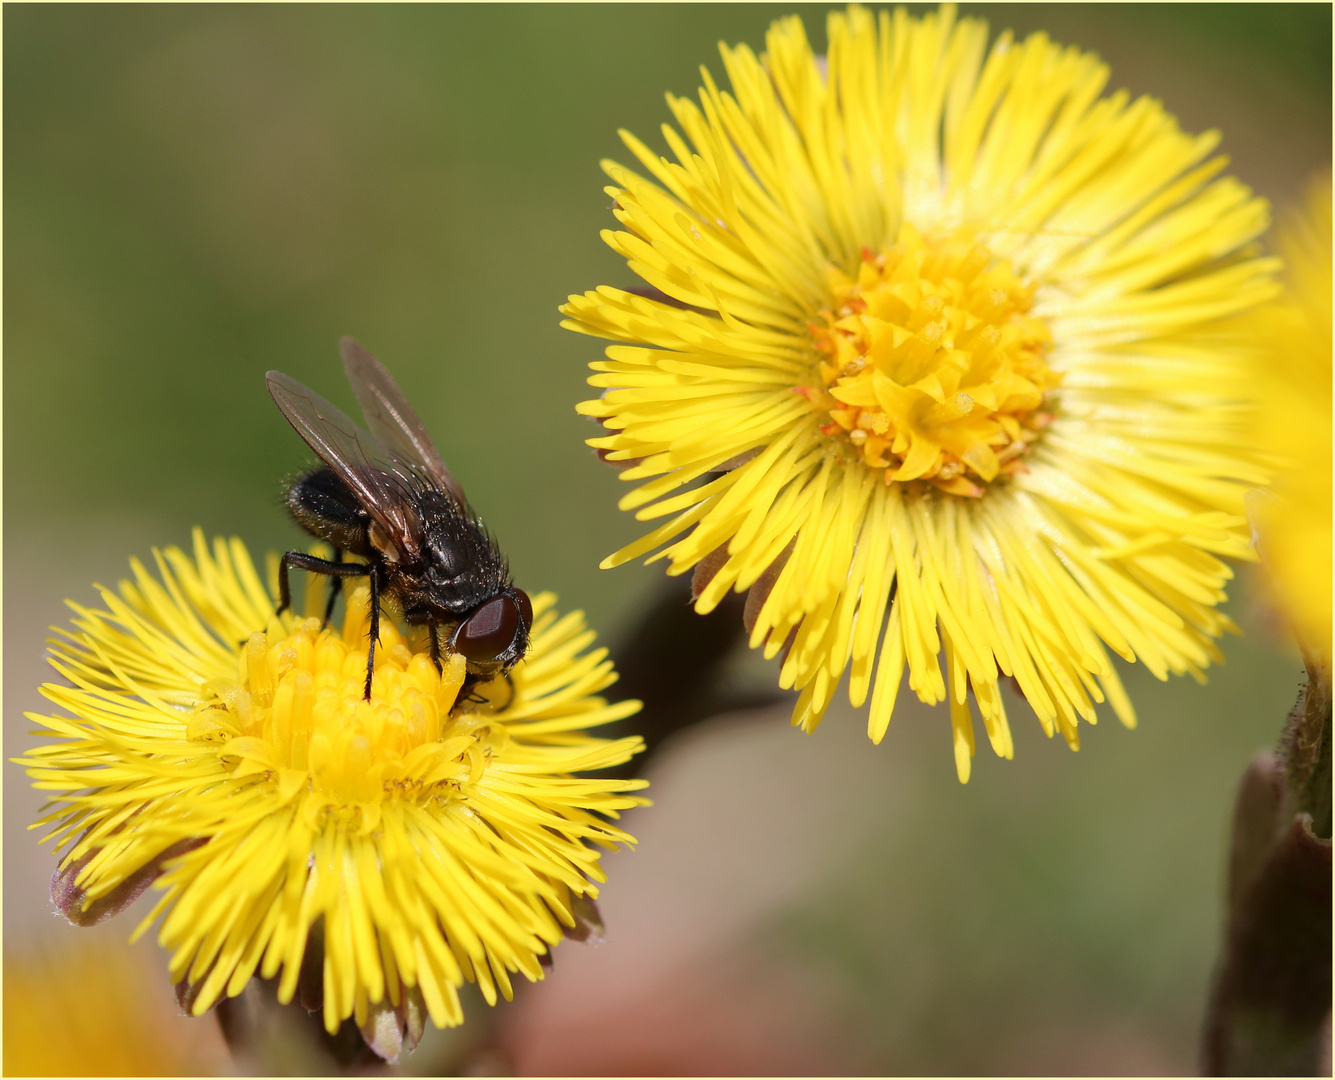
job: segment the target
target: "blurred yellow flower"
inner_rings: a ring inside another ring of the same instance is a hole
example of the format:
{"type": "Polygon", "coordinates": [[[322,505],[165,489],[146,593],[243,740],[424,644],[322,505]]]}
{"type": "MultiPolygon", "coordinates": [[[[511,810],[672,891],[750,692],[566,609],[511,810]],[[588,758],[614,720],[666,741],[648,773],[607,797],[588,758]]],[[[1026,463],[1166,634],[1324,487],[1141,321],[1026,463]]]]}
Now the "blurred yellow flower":
{"type": "Polygon", "coordinates": [[[1094,56],[1035,35],[1019,43],[947,8],[921,18],[854,7],[828,17],[828,57],[815,55],[796,16],[773,24],[762,58],[744,46],[721,49],[731,93],[705,72],[699,104],[668,96],[679,130],[662,128],[674,161],[621,134],[651,179],[607,161],[619,230],[602,236],[648,286],[637,294],[606,286],[568,300],[564,327],[615,341],[589,381],[604,393],[579,407],[609,432],[589,442],[639,485],[619,505],[664,524],[603,562],[610,567],[655,550],[675,575],[696,566],[697,611],[710,611],[730,589],[747,590],[751,646],[784,656],[779,685],[800,690],[792,722],[814,729],[846,673],[854,706],[869,700],[869,737],[884,736],[906,665],[909,687],[926,703],[949,699],[958,776],[967,780],[975,743],[967,693],[971,687],[994,751],[1009,758],[1013,747],[997,679],[1011,675],[1046,729],[1078,747],[1077,723],[1105,700],[1128,726],[1135,718],[1108,653],[1142,661],[1156,676],[1201,671],[1220,656],[1213,639],[1233,625],[1217,608],[1232,572],[1219,557],[1249,558],[1242,494],[1266,476],[1245,446],[1240,347],[1222,332],[1225,321],[1272,295],[1274,263],[1249,247],[1267,225],[1267,206],[1222,171],[1217,133],[1186,136],[1156,100],[1102,95],[1109,69],[1094,56]]]}
{"type": "Polygon", "coordinates": [[[219,1035],[184,1031],[169,988],[153,985],[131,949],[91,937],[80,942],[40,947],[7,947],[4,965],[4,1071],[6,1076],[148,1076],[215,1075],[225,1068],[227,1055],[219,1035]]]}
{"type": "MultiPolygon", "coordinates": [[[[38,825],[51,825],[72,890],[63,906],[77,919],[162,864],[154,886],[164,894],[135,935],[163,916],[157,940],[171,952],[170,973],[195,1015],[242,990],[253,974],[278,979],[279,1000],[291,1001],[316,923],[323,946],[323,1015],[331,1033],[350,1015],[367,1031],[387,1009],[411,1021],[423,1008],[438,1027],[462,1022],[457,986],[475,980],[488,1001],[511,994],[511,972],[542,979],[540,960],[577,921],[578,898],[597,896],[599,848],[634,840],[604,820],[644,800],[628,793],[644,783],[572,775],[620,764],[640,748],[640,739],[599,740],[587,730],[632,714],[638,702],[610,705],[596,694],[616,680],[605,650],[586,651],[593,639],[578,612],[558,617],[550,592],[535,596],[531,650],[511,674],[458,699],[464,678],[462,657],[450,657],[441,676],[430,661],[425,627],[404,629],[383,618],[371,702],[362,701],[369,608],[367,589],[352,593],[341,631],[289,612],[279,615],[239,540],[207,542],[196,532],[193,558],[174,547],[156,556],[160,581],[134,562],[134,580],[102,593],[105,611],[74,606],[76,630],[53,644],[51,664],[72,686],[48,684],[43,693],[69,716],[31,716],[60,738],[17,759],[55,804],[38,825]]],[[[307,611],[321,611],[319,589],[311,588],[307,611]]]]}
{"type": "Polygon", "coordinates": [[[1252,504],[1268,575],[1304,646],[1330,656],[1332,609],[1332,187],[1329,173],[1310,185],[1304,213],[1287,222],[1280,230],[1278,247],[1286,262],[1286,294],[1256,314],[1262,344],[1255,373],[1257,395],[1262,402],[1256,440],[1284,464],[1273,485],[1274,499],[1259,499],[1252,504]]]}

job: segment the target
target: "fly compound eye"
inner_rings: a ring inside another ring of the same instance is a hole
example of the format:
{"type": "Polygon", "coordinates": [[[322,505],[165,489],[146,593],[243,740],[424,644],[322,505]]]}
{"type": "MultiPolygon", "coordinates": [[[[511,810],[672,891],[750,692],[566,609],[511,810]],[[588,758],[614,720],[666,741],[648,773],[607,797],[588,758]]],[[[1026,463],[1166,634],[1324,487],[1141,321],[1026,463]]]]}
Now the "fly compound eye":
{"type": "Polygon", "coordinates": [[[521,619],[526,631],[532,628],[533,612],[531,601],[526,592],[516,587],[513,591],[514,598],[518,605],[521,619]]]}
{"type": "Polygon", "coordinates": [[[494,598],[481,606],[460,625],[455,636],[453,645],[467,660],[481,664],[494,661],[512,646],[521,622],[521,605],[509,596],[502,595],[494,598]]]}

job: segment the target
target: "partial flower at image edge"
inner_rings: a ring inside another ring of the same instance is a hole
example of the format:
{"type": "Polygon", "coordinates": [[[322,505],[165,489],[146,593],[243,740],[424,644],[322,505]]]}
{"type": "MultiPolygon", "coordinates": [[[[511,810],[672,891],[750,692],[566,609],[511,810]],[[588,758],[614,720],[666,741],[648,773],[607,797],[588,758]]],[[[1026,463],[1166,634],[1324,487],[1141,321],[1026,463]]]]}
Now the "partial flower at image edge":
{"type": "Polygon", "coordinates": [[[1332,189],[1330,172],[1310,181],[1303,205],[1281,218],[1276,246],[1285,261],[1284,294],[1257,310],[1249,326],[1255,337],[1254,384],[1260,405],[1253,434],[1255,442],[1273,456],[1278,465],[1271,490],[1249,497],[1248,510],[1257,532],[1265,573],[1279,607],[1285,612],[1305,651],[1331,659],[1332,577],[1332,189]]]}

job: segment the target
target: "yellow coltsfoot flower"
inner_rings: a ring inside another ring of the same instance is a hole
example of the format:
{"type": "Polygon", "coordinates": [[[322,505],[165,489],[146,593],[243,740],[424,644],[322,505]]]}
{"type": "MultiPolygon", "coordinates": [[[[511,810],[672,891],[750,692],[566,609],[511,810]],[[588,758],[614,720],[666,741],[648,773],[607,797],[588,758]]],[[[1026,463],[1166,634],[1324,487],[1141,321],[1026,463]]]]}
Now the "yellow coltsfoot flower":
{"type": "MultiPolygon", "coordinates": [[[[511,994],[511,974],[543,978],[542,959],[580,919],[602,880],[598,850],[634,840],[606,820],[646,800],[630,794],[644,783],[575,775],[623,763],[642,747],[639,738],[597,739],[588,730],[633,714],[639,702],[609,703],[597,696],[616,676],[577,612],[558,617],[551,593],[536,595],[531,649],[511,673],[462,697],[464,658],[451,655],[437,673],[425,631],[383,617],[370,702],[363,700],[369,608],[365,587],[350,595],[342,628],[322,628],[319,619],[279,614],[239,541],[207,543],[196,532],[193,558],[173,547],[157,555],[158,579],[134,562],[134,580],[102,593],[105,610],[75,607],[75,629],[53,644],[51,663],[71,685],[46,685],[43,694],[68,715],[30,717],[59,738],[17,759],[54,803],[40,822],[65,850],[52,890],[58,906],[77,922],[94,921],[128,902],[151,881],[163,895],[135,935],[163,916],[157,940],[171,952],[170,974],[194,1015],[241,991],[253,975],[277,979],[279,1000],[291,1001],[312,940],[322,941],[323,1017],[331,1033],[349,1016],[380,1046],[388,1016],[419,1035],[424,1011],[438,1027],[462,1022],[457,987],[475,980],[489,1002],[511,994]]],[[[308,609],[322,611],[317,588],[308,609]]]]}
{"type": "Polygon", "coordinates": [[[1302,212],[1291,217],[1280,231],[1278,247],[1286,262],[1285,294],[1256,313],[1255,326],[1259,343],[1253,375],[1260,406],[1255,439],[1281,463],[1270,497],[1248,503],[1260,534],[1267,575],[1305,650],[1331,658],[1332,593],[1332,187],[1329,173],[1311,183],[1302,212]]]}
{"type": "Polygon", "coordinates": [[[603,562],[607,567],[656,551],[674,575],[696,567],[696,609],[709,612],[729,590],[748,590],[750,645],[784,656],[779,685],[800,690],[793,723],[814,729],[846,675],[853,705],[869,702],[868,735],[883,738],[903,679],[924,703],[949,701],[958,776],[967,780],[974,748],[970,688],[995,752],[1013,753],[999,678],[1010,675],[1047,730],[1078,746],[1077,724],[1106,700],[1127,726],[1135,719],[1109,654],[1143,662],[1156,676],[1201,671],[1220,656],[1213,639],[1233,625],[1217,608],[1231,573],[1223,558],[1249,558],[1242,493],[1267,475],[1247,447],[1241,348],[1225,334],[1230,319],[1272,295],[1274,263],[1251,250],[1267,223],[1267,206],[1221,172],[1217,133],[1186,136],[1156,100],[1102,95],[1109,70],[1095,57],[1036,34],[1019,43],[947,8],[921,18],[854,7],[830,16],[828,56],[816,56],[797,17],[773,24],[764,54],[721,46],[730,92],[705,73],[698,103],[668,96],[678,128],[663,127],[671,159],[622,134],[647,176],[607,161],[619,229],[602,235],[649,287],[634,293],[606,286],[568,300],[564,327],[615,341],[589,381],[604,393],[578,407],[608,430],[590,443],[640,485],[620,501],[640,519],[667,522],[603,562]]]}

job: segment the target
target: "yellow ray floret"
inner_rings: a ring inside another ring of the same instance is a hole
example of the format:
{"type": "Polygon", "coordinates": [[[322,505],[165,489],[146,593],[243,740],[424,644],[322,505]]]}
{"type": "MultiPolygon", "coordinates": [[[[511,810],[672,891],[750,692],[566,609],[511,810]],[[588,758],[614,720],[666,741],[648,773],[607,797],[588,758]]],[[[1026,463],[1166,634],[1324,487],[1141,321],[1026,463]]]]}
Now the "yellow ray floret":
{"type": "Polygon", "coordinates": [[[54,803],[41,822],[64,851],[85,907],[107,897],[165,853],[157,904],[136,933],[163,916],[157,939],[169,951],[171,980],[190,984],[195,1015],[242,990],[252,975],[278,979],[279,1000],[290,1001],[313,933],[323,942],[323,1018],[331,1033],[349,1016],[364,1026],[372,1008],[417,994],[438,1027],[462,1022],[457,989],[465,979],[477,982],[489,1002],[511,994],[511,974],[542,978],[541,958],[573,924],[576,897],[597,895],[599,849],[634,840],[607,820],[645,800],[630,794],[644,783],[578,776],[627,761],[641,740],[595,738],[588,730],[633,714],[638,702],[608,703],[596,694],[616,680],[605,650],[587,651],[592,639],[578,612],[558,617],[551,593],[535,595],[531,649],[508,676],[463,695],[463,657],[451,655],[437,672],[425,632],[382,617],[370,702],[363,700],[370,604],[365,586],[352,594],[342,627],[322,629],[319,618],[279,614],[239,541],[207,543],[197,532],[193,557],[171,548],[157,556],[157,578],[140,565],[118,591],[103,589],[104,610],[76,608],[75,630],[53,645],[52,664],[70,685],[48,685],[43,692],[66,715],[29,717],[59,737],[18,759],[54,803]]]}
{"type": "Polygon", "coordinates": [[[793,722],[814,729],[844,677],[875,741],[884,736],[903,678],[923,702],[949,702],[958,773],[967,778],[974,747],[971,694],[996,753],[1012,753],[999,679],[1008,675],[1048,730],[1078,747],[1077,725],[1106,701],[1127,725],[1135,719],[1111,657],[1142,661],[1160,678],[1218,663],[1227,558],[1250,558],[1241,495],[1268,474],[1247,446],[1249,393],[1242,347],[1229,330],[1236,317],[1273,295],[1275,262],[1254,252],[1268,209],[1209,156],[1219,137],[1185,135],[1157,101],[1103,94],[1109,71],[1098,59],[1037,34],[1019,43],[947,8],[920,18],[853,7],[829,16],[827,56],[816,56],[797,17],[773,24],[763,53],[721,47],[730,90],[706,74],[697,102],[669,96],[668,157],[622,133],[642,172],[605,162],[619,227],[603,237],[651,289],[646,297],[606,286],[568,299],[564,327],[615,341],[589,381],[602,395],[578,407],[606,430],[591,442],[637,486],[620,503],[655,529],[603,562],[606,567],[648,554],[679,575],[716,551],[696,609],[708,612],[729,590],[764,589],[750,643],[783,660],[779,685],[800,691],[793,722]]]}

